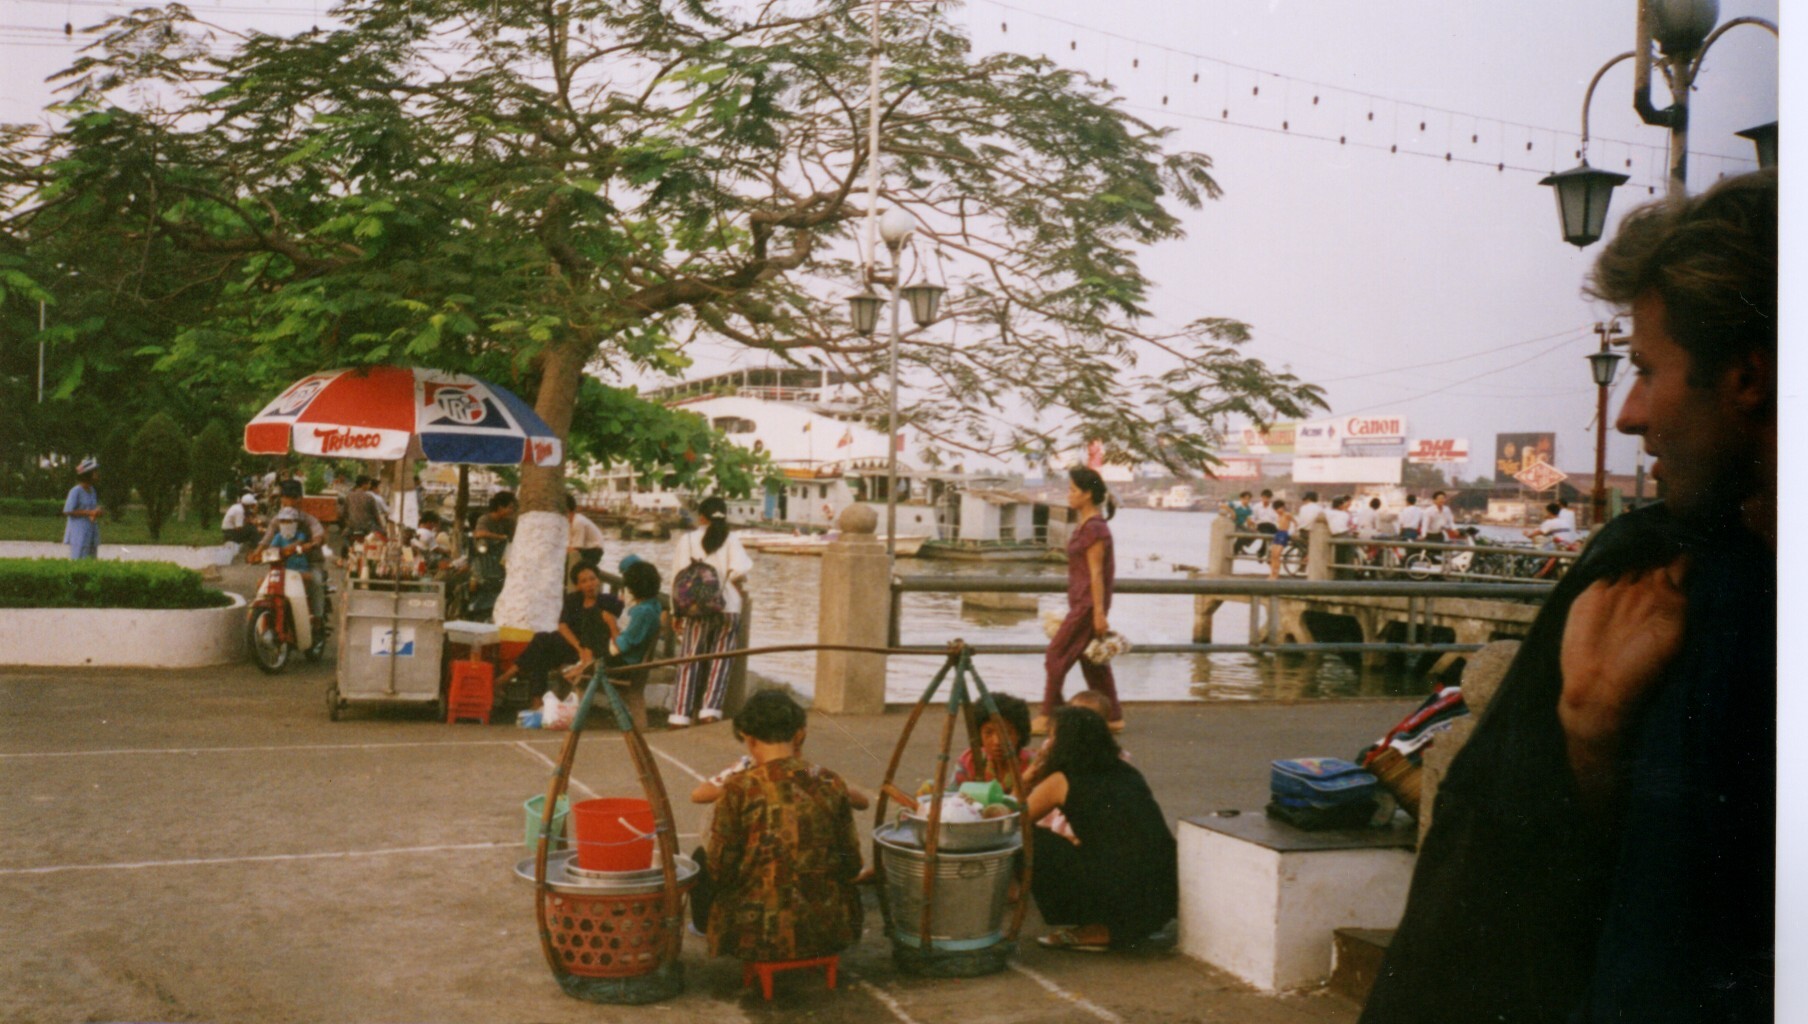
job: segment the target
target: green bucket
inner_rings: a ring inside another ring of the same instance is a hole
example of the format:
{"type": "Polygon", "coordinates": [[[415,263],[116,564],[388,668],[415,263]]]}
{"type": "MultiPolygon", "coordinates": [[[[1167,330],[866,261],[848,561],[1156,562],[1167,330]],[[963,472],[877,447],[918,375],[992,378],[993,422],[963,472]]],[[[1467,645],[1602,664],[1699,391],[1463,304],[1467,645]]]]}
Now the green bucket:
{"type": "MultiPolygon", "coordinates": [[[[528,799],[524,804],[526,822],[525,831],[525,845],[530,853],[536,852],[545,805],[546,796],[542,794],[528,799]]],[[[552,841],[550,849],[559,850],[567,848],[566,836],[569,796],[560,795],[550,826],[552,841]]]]}

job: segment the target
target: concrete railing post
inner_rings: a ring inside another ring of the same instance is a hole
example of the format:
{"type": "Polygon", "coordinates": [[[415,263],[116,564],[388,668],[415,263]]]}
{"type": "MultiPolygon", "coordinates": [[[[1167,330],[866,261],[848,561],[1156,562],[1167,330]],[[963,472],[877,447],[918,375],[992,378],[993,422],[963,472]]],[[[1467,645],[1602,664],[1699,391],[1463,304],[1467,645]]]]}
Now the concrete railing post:
{"type": "MultiPolygon", "coordinates": [[[[870,506],[856,504],[844,509],[839,519],[840,535],[823,554],[820,582],[819,643],[886,647],[890,608],[890,563],[883,543],[875,535],[878,515],[870,506]]],[[[834,651],[817,651],[814,709],[836,714],[878,714],[884,711],[887,659],[885,655],[834,651]]]]}
{"type": "Polygon", "coordinates": [[[1307,566],[1306,579],[1316,581],[1327,581],[1333,579],[1333,547],[1330,542],[1330,530],[1321,523],[1318,528],[1307,531],[1307,566]]]}
{"type": "Polygon", "coordinates": [[[1234,518],[1221,514],[1211,521],[1209,537],[1209,551],[1206,569],[1207,574],[1228,576],[1234,572],[1234,518]]]}

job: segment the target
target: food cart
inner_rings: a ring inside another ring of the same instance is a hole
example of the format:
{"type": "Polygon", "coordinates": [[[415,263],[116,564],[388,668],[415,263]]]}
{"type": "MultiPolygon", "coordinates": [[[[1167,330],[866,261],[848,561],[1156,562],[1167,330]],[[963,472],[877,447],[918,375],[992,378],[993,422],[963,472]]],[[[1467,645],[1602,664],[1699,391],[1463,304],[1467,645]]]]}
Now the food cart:
{"type": "MultiPolygon", "coordinates": [[[[244,449],[254,454],[300,454],[387,462],[383,476],[399,513],[407,466],[414,460],[451,464],[557,466],[562,460],[562,442],[530,406],[509,391],[468,375],[417,368],[382,366],[311,374],[287,388],[246,425],[244,449]]],[[[327,694],[330,717],[335,720],[353,703],[431,705],[444,717],[446,711],[441,672],[446,597],[442,583],[421,577],[418,558],[403,542],[398,523],[388,536],[378,536],[346,553],[346,578],[337,622],[338,668],[327,694]]]]}

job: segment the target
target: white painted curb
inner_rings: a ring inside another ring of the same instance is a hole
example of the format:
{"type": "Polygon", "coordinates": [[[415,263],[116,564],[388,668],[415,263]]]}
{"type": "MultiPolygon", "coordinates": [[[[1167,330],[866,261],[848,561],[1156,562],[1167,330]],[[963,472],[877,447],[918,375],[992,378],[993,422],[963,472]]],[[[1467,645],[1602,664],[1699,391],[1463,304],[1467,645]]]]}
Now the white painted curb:
{"type": "Polygon", "coordinates": [[[228,663],[244,659],[245,598],[228,592],[233,603],[226,607],[186,610],[117,609],[8,609],[0,613],[0,666],[188,668],[228,663]]]}
{"type": "MultiPolygon", "coordinates": [[[[224,566],[232,564],[238,545],[225,544],[203,547],[168,545],[125,545],[101,544],[98,554],[100,560],[170,562],[186,568],[198,570],[213,566],[224,566]]],[[[0,558],[69,559],[68,545],[52,542],[0,541],[0,558]]]]}

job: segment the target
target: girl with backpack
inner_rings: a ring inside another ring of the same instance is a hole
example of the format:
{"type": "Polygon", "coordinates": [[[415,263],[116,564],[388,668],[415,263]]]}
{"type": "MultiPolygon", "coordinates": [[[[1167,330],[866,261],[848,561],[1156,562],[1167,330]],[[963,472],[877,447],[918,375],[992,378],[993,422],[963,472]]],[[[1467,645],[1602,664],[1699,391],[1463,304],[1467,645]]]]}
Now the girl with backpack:
{"type": "MultiPolygon", "coordinates": [[[[685,657],[733,649],[738,636],[745,580],[752,567],[750,556],[729,530],[726,502],[718,496],[705,499],[697,510],[703,526],[678,538],[672,566],[672,604],[680,639],[680,655],[685,657]]],[[[669,725],[675,728],[721,720],[730,666],[729,659],[715,659],[678,665],[669,725]]]]}

